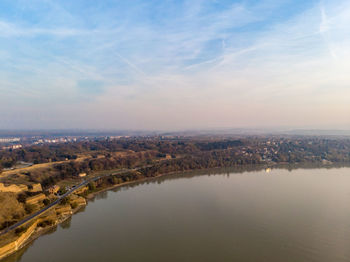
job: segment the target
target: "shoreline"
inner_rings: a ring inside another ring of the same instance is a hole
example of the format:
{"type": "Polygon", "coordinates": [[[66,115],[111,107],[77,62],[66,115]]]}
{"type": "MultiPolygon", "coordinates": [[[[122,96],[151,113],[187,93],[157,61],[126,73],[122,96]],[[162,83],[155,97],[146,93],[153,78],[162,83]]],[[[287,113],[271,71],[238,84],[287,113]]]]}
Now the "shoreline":
{"type": "MultiPolygon", "coordinates": [[[[86,203],[85,205],[81,205],[72,210],[71,214],[64,215],[61,219],[57,220],[55,224],[43,228],[37,226],[33,233],[29,236],[27,240],[20,245],[17,249],[9,253],[2,256],[0,255],[0,262],[4,259],[19,252],[41,236],[46,234],[55,228],[56,228],[64,222],[73,217],[73,215],[77,213],[88,205],[88,201],[92,200],[99,194],[111,190],[139,183],[141,183],[157,179],[162,177],[171,176],[179,174],[188,174],[196,172],[202,171],[206,173],[211,171],[222,170],[226,171],[233,170],[237,170],[240,172],[249,171],[257,171],[269,168],[277,168],[275,169],[284,168],[289,168],[296,169],[309,167],[310,168],[335,168],[350,167],[350,163],[344,163],[325,165],[306,164],[306,167],[302,164],[297,164],[292,165],[281,163],[280,164],[270,165],[265,164],[257,165],[249,165],[242,167],[219,167],[207,169],[200,169],[184,171],[175,171],[167,173],[160,174],[153,177],[147,177],[142,179],[126,182],[119,184],[112,185],[90,193],[85,197],[86,203]]],[[[37,218],[34,223],[38,221],[41,218],[37,218]]]]}
{"type": "MultiPolygon", "coordinates": [[[[45,227],[38,227],[37,225],[34,231],[21,245],[17,247],[17,249],[3,255],[0,254],[0,261],[23,250],[23,248],[27,247],[28,245],[32,243],[41,236],[44,235],[52,230],[56,228],[61,224],[68,220],[68,219],[72,218],[73,215],[77,213],[82,209],[86,207],[86,205],[81,205],[79,206],[73,210],[71,214],[63,216],[61,219],[57,220],[55,224],[45,227]]],[[[34,223],[37,223],[40,218],[39,218],[34,221],[34,223]]]]}
{"type": "MultiPolygon", "coordinates": [[[[44,235],[60,225],[69,219],[73,217],[73,215],[77,213],[88,205],[88,201],[91,201],[94,197],[100,193],[108,191],[117,188],[129,185],[138,183],[139,182],[143,182],[158,178],[166,175],[170,175],[176,173],[174,172],[170,172],[172,173],[166,173],[153,177],[132,181],[122,183],[103,188],[100,190],[93,192],[90,193],[85,197],[86,203],[85,205],[81,205],[76,208],[72,210],[71,214],[66,215],[60,219],[53,225],[42,228],[43,227],[36,227],[35,231],[31,234],[27,240],[23,243],[15,250],[6,254],[2,256],[0,253],[0,262],[4,259],[19,252],[41,236],[44,235]]],[[[41,218],[37,218],[34,223],[38,221],[41,218]]],[[[183,172],[175,172],[177,173],[181,173],[183,172]]]]}

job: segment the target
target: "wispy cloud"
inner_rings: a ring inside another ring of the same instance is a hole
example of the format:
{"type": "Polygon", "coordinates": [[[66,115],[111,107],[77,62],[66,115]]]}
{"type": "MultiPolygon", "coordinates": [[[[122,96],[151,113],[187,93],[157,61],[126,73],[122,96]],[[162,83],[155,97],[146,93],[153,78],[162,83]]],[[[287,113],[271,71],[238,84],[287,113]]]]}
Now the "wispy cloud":
{"type": "Polygon", "coordinates": [[[8,22],[0,21],[0,37],[2,38],[15,37],[34,37],[42,35],[49,35],[57,37],[63,37],[85,35],[92,33],[88,31],[87,31],[68,28],[52,28],[52,29],[36,27],[20,27],[14,24],[8,22]]]}
{"type": "MultiPolygon", "coordinates": [[[[344,110],[348,105],[350,77],[348,71],[350,64],[350,4],[346,0],[300,1],[289,0],[239,1],[137,1],[133,4],[123,1],[92,3],[77,0],[68,2],[38,1],[31,5],[16,1],[7,4],[8,12],[4,12],[0,2],[0,59],[4,61],[0,65],[0,110],[10,107],[25,108],[23,115],[30,118],[32,114],[49,105],[41,120],[44,125],[55,126],[47,115],[53,115],[62,122],[89,128],[92,122],[86,114],[92,113],[103,122],[103,115],[113,119],[123,119],[122,128],[167,128],[223,126],[272,125],[316,126],[327,125],[350,126],[348,115],[344,110]],[[305,121],[299,116],[308,111],[309,118],[305,121]],[[334,114],[335,118],[324,120],[324,114],[334,114]],[[72,110],[76,110],[74,115],[68,114],[72,110]]],[[[108,121],[109,127],[121,127],[117,121],[108,121]]]]}

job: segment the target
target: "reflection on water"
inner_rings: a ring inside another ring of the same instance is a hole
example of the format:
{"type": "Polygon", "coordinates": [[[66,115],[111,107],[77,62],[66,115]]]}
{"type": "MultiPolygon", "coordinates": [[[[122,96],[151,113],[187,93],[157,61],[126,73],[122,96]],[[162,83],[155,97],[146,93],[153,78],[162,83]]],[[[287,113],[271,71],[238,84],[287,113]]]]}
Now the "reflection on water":
{"type": "Polygon", "coordinates": [[[103,191],[101,192],[96,195],[96,199],[98,200],[102,199],[106,199],[108,196],[108,192],[107,191],[103,191]]]}
{"type": "Polygon", "coordinates": [[[71,227],[71,223],[72,219],[70,216],[69,218],[62,222],[59,226],[63,229],[69,229],[71,227]]]}
{"type": "Polygon", "coordinates": [[[166,176],[125,186],[97,195],[94,202],[90,202],[86,209],[65,222],[52,233],[42,236],[31,245],[5,260],[6,262],[63,261],[177,261],[243,261],[295,262],[312,261],[325,262],[350,261],[350,168],[314,169],[306,168],[292,170],[290,166],[283,169],[272,168],[268,173],[263,167],[244,170],[231,169],[209,170],[166,176]]]}
{"type": "Polygon", "coordinates": [[[32,246],[32,243],[29,243],[29,244],[21,249],[17,252],[12,255],[10,256],[12,257],[6,258],[5,257],[5,261],[22,261],[21,259],[24,254],[27,250],[28,249],[32,246]]]}

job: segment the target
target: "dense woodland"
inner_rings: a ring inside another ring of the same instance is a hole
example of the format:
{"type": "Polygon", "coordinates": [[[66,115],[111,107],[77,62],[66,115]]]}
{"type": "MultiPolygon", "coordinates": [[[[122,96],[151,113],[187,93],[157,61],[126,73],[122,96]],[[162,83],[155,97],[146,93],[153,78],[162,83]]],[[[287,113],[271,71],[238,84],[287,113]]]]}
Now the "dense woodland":
{"type": "Polygon", "coordinates": [[[4,150],[0,151],[0,168],[11,168],[19,161],[29,162],[34,164],[76,159],[78,155],[82,155],[86,153],[94,155],[99,153],[124,152],[131,151],[135,152],[148,151],[156,151],[160,154],[183,154],[216,149],[226,149],[231,146],[242,145],[242,142],[238,140],[219,141],[209,142],[181,141],[168,141],[153,139],[132,138],[134,139],[104,140],[100,140],[85,142],[77,142],[57,144],[36,145],[21,149],[11,150],[4,150]]]}
{"type": "Polygon", "coordinates": [[[107,139],[84,142],[65,143],[52,145],[32,146],[23,149],[0,151],[0,162],[2,168],[12,167],[19,161],[42,163],[64,161],[53,165],[51,169],[46,172],[28,172],[27,174],[31,182],[41,182],[45,188],[64,179],[77,177],[79,173],[84,173],[121,168],[138,168],[138,171],[117,178],[133,180],[143,177],[155,176],[164,173],[208,168],[277,163],[333,162],[350,163],[350,139],[342,139],[301,138],[261,137],[247,137],[232,139],[212,138],[162,139],[157,137],[151,138],[138,138],[111,140],[107,139]],[[79,156],[84,156],[79,160],[79,156]]]}

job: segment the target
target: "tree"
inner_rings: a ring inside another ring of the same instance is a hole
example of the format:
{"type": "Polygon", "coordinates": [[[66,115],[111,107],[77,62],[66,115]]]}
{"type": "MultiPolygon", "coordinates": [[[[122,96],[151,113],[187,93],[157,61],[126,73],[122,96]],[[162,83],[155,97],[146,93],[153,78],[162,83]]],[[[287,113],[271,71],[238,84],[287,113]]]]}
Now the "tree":
{"type": "Polygon", "coordinates": [[[108,179],[109,183],[113,184],[111,185],[117,184],[117,178],[114,176],[113,176],[108,179]]]}
{"type": "Polygon", "coordinates": [[[25,231],[25,227],[20,227],[16,229],[15,232],[16,235],[19,235],[25,231]]]}
{"type": "Polygon", "coordinates": [[[30,214],[34,212],[36,208],[36,206],[32,204],[26,204],[25,206],[25,210],[27,214],[30,214]]]}
{"type": "Polygon", "coordinates": [[[26,202],[26,198],[27,198],[26,194],[22,193],[17,196],[17,200],[22,203],[25,203],[26,202]]]}
{"type": "Polygon", "coordinates": [[[65,205],[70,203],[70,198],[68,197],[66,197],[62,199],[60,203],[61,205],[65,205]]]}
{"type": "Polygon", "coordinates": [[[94,182],[92,180],[88,185],[88,187],[90,191],[94,191],[96,188],[96,186],[94,182]]]}

